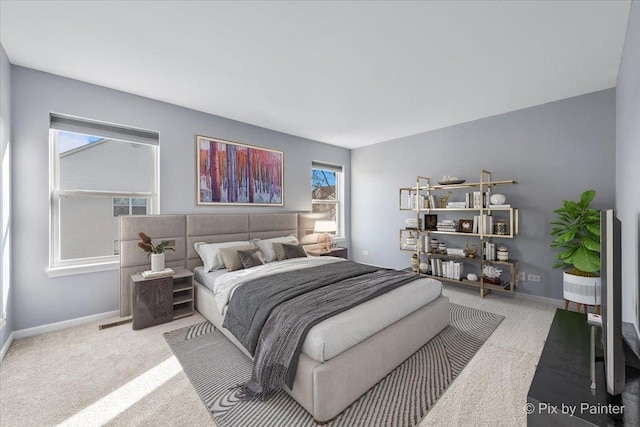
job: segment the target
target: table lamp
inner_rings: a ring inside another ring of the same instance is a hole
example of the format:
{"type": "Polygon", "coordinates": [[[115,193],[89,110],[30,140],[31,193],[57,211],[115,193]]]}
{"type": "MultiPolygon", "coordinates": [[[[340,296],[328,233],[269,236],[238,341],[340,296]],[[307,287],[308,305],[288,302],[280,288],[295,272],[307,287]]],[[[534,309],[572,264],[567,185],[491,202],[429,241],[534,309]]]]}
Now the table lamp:
{"type": "Polygon", "coordinates": [[[322,251],[328,251],[331,245],[333,238],[329,233],[336,232],[337,230],[337,226],[335,221],[325,220],[319,220],[315,222],[314,231],[316,233],[321,233],[318,237],[317,242],[321,247],[322,251]]]}

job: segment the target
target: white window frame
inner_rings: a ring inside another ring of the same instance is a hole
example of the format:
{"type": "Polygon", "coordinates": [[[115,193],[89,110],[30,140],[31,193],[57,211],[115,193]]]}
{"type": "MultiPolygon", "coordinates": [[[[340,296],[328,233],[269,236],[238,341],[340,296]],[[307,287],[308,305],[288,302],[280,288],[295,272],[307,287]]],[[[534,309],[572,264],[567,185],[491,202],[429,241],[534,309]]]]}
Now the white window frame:
{"type": "Polygon", "coordinates": [[[125,215],[142,215],[140,214],[133,214],[133,207],[142,207],[142,205],[133,205],[133,198],[143,198],[149,201],[147,203],[145,206],[145,215],[149,214],[150,208],[153,205],[152,198],[146,197],[113,197],[112,202],[112,216],[117,217],[122,215],[113,215],[113,208],[118,207],[125,207],[125,205],[115,205],[115,198],[128,198],[129,202],[127,206],[128,208],[128,214],[122,214],[125,215]]]}
{"type": "Polygon", "coordinates": [[[344,167],[340,165],[336,165],[324,162],[312,161],[311,170],[311,177],[314,169],[324,170],[336,173],[336,200],[312,199],[312,212],[314,204],[333,204],[337,206],[336,211],[336,220],[337,230],[335,239],[340,241],[345,239],[344,218],[344,200],[345,196],[344,189],[345,188],[344,181],[344,167]]]}
{"type": "MultiPolygon", "coordinates": [[[[159,144],[150,144],[156,146],[153,162],[154,168],[153,172],[155,179],[153,192],[119,192],[80,190],[59,190],[59,179],[60,165],[57,147],[58,143],[57,137],[58,129],[51,128],[49,134],[49,141],[50,175],[49,179],[50,195],[49,211],[50,223],[50,255],[49,266],[46,272],[51,277],[55,277],[119,269],[119,255],[112,255],[61,260],[60,255],[61,238],[60,233],[60,200],[65,197],[80,197],[84,196],[110,198],[113,206],[113,197],[134,198],[149,198],[149,204],[146,211],[151,214],[159,214],[159,144]]],[[[118,138],[107,132],[96,136],[104,136],[111,140],[116,140],[128,143],[142,143],[128,138],[118,138]]],[[[93,135],[98,132],[89,133],[73,130],[68,131],[93,135]]],[[[100,124],[100,122],[94,122],[86,120],[87,124],[100,124]]],[[[86,119],[69,118],[80,122],[86,119]]],[[[103,126],[117,128],[113,125],[103,124],[103,126]]]]}

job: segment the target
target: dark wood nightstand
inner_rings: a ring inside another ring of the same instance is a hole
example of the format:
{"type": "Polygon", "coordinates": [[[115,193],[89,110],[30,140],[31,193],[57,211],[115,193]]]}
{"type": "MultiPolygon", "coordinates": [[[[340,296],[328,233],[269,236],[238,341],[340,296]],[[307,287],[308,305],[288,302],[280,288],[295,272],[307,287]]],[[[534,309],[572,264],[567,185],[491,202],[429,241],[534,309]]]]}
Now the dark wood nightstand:
{"type": "Polygon", "coordinates": [[[182,317],[192,315],[194,310],[193,272],[181,267],[174,267],[174,276],[144,279],[141,274],[131,275],[133,297],[132,314],[132,329],[137,330],[163,323],[182,317]]]}
{"type": "Polygon", "coordinates": [[[324,251],[320,249],[313,249],[308,251],[309,255],[316,256],[329,256],[340,257],[348,260],[348,249],[341,247],[332,247],[328,251],[324,251]]]}

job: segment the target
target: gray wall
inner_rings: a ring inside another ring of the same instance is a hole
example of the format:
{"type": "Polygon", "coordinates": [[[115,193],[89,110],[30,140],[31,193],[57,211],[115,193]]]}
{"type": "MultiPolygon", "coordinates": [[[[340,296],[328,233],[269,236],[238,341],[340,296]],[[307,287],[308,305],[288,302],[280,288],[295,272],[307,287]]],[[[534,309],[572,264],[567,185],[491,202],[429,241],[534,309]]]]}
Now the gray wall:
{"type": "MultiPolygon", "coordinates": [[[[19,237],[14,241],[14,329],[18,330],[110,311],[118,309],[118,271],[49,278],[45,271],[48,265],[49,220],[48,145],[49,114],[53,112],[157,131],[160,135],[160,212],[164,214],[179,213],[215,213],[308,211],[311,207],[310,170],[312,159],[345,166],[346,183],[350,180],[350,150],[296,137],[110,89],[17,66],[12,66],[14,158],[14,235],[19,237]],[[280,208],[268,207],[197,207],[195,203],[195,133],[284,151],[285,165],[285,206],[280,208]]],[[[345,206],[348,232],[350,212],[350,190],[347,185],[345,206]]]]}
{"type": "MultiPolygon", "coordinates": [[[[553,209],[560,207],[563,199],[578,199],[583,190],[594,188],[597,192],[594,208],[614,207],[615,189],[615,89],[610,89],[581,96],[357,149],[352,152],[352,193],[355,201],[352,207],[352,256],[358,261],[397,268],[409,267],[409,253],[398,250],[398,233],[410,211],[398,211],[398,188],[415,185],[415,175],[429,176],[436,181],[447,175],[478,182],[481,167],[493,172],[493,179],[515,179],[520,184],[498,188],[513,206],[520,208],[520,236],[514,240],[504,239],[512,257],[521,260],[521,271],[541,276],[541,282],[521,282],[520,292],[562,300],[562,270],[553,269],[555,251],[550,249],[550,223],[554,218],[553,209]]],[[[464,246],[465,238],[437,236],[452,246],[464,246]]]]}
{"type": "Polygon", "coordinates": [[[640,2],[632,2],[625,43],[619,71],[616,92],[616,207],[617,213],[622,223],[623,238],[622,243],[623,320],[629,322],[633,322],[640,334],[640,216],[640,191],[638,187],[640,180],[640,15],[640,2]]]}
{"type": "Polygon", "coordinates": [[[4,346],[10,335],[13,330],[13,312],[12,308],[13,290],[10,286],[6,301],[1,287],[11,285],[11,273],[10,268],[5,269],[3,260],[10,256],[11,250],[11,244],[10,240],[11,236],[6,234],[11,230],[10,213],[9,214],[8,230],[4,228],[5,217],[4,212],[8,207],[4,205],[4,187],[8,184],[3,181],[4,166],[7,158],[7,151],[11,137],[11,67],[3,47],[0,44],[0,190],[0,224],[2,224],[0,235],[0,284],[0,312],[4,306],[6,306],[7,322],[4,328],[0,329],[0,349],[4,346]]]}

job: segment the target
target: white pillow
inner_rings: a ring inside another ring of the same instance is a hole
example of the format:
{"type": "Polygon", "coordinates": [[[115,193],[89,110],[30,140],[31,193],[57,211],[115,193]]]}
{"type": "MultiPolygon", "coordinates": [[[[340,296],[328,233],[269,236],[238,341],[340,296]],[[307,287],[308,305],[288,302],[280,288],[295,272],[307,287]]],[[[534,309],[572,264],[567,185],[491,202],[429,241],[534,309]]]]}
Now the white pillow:
{"type": "Polygon", "coordinates": [[[260,249],[264,256],[265,262],[271,262],[276,260],[276,254],[273,247],[273,243],[278,242],[278,243],[291,244],[295,245],[299,244],[297,237],[294,235],[289,235],[289,236],[267,239],[253,239],[252,241],[256,248],[260,249]]]}
{"type": "Polygon", "coordinates": [[[202,260],[204,265],[205,272],[217,270],[225,267],[225,265],[221,255],[220,250],[223,248],[250,244],[246,241],[236,241],[232,242],[214,243],[198,242],[194,243],[194,248],[202,260]]]}

